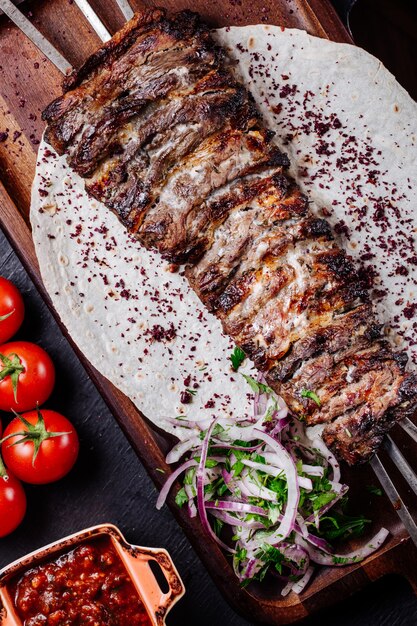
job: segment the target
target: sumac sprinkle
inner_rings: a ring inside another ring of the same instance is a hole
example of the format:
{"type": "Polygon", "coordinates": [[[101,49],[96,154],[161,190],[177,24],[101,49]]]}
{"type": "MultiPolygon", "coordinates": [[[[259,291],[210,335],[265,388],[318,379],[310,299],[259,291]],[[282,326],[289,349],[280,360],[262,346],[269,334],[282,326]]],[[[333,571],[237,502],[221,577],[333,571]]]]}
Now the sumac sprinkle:
{"type": "Polygon", "coordinates": [[[151,340],[160,342],[165,341],[170,341],[176,337],[176,331],[172,322],[169,327],[165,328],[158,324],[155,325],[150,329],[144,332],[145,335],[150,335],[151,340]]]}
{"type": "Polygon", "coordinates": [[[83,544],[56,559],[29,570],[21,577],[11,582],[9,587],[16,611],[25,626],[33,626],[37,624],[87,626],[151,626],[151,621],[120,558],[114,548],[110,539],[106,537],[83,544]]]}
{"type": "Polygon", "coordinates": [[[186,391],[182,391],[180,395],[180,402],[183,404],[187,404],[191,403],[192,399],[192,395],[190,392],[186,391]]]}

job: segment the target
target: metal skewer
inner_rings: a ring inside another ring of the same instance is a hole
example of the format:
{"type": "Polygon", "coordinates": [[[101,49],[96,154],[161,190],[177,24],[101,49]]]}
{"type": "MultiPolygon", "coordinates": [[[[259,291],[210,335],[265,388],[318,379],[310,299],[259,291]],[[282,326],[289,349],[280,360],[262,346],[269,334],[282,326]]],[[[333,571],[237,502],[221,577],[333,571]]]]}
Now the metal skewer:
{"type": "Polygon", "coordinates": [[[384,445],[385,448],[390,457],[401,473],[407,482],[410,487],[414,492],[417,496],[417,477],[415,473],[402,454],[397,446],[392,439],[391,436],[387,436],[384,445]]]}
{"type": "Polygon", "coordinates": [[[111,35],[104,25],[98,16],[86,0],[75,0],[75,2],[97,34],[103,42],[107,42],[111,39],[111,35]]]}
{"type": "Polygon", "coordinates": [[[387,472],[378,456],[375,456],[370,462],[373,469],[384,490],[414,543],[417,547],[417,526],[387,472]]]}
{"type": "Polygon", "coordinates": [[[116,0],[116,2],[118,6],[126,20],[130,20],[133,17],[134,13],[127,0],[116,0]]]}
{"type": "MultiPolygon", "coordinates": [[[[62,73],[66,74],[68,70],[72,69],[70,64],[65,59],[14,5],[10,0],[0,0],[0,8],[62,73]]],[[[417,526],[380,459],[378,454],[369,462],[389,499],[413,541],[417,545],[417,526]]],[[[386,451],[413,491],[417,496],[417,476],[389,435],[384,444],[386,451]]],[[[112,37],[86,0],[74,0],[102,41],[107,41],[112,37]]],[[[405,431],[417,444],[417,426],[407,417],[399,424],[405,431]]],[[[123,15],[126,19],[130,19],[134,14],[127,0],[115,0],[123,15]]]]}
{"type": "Polygon", "coordinates": [[[407,417],[405,417],[399,424],[410,437],[417,443],[417,426],[407,417]]]}
{"type": "Polygon", "coordinates": [[[61,54],[35,27],[16,7],[11,0],[0,0],[0,8],[16,25],[60,71],[65,75],[72,67],[68,62],[61,54]]]}

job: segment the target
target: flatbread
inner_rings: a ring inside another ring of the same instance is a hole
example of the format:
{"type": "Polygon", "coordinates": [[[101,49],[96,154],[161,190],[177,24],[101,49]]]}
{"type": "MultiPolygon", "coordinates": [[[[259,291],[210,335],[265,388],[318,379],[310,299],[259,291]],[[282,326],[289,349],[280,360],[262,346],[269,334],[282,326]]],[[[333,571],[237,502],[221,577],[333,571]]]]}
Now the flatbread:
{"type": "MultiPolygon", "coordinates": [[[[303,31],[260,25],[221,29],[214,34],[237,61],[236,69],[253,94],[269,126],[278,133],[276,141],[289,156],[292,164],[290,171],[311,199],[313,211],[328,218],[350,254],[366,266],[364,270],[372,281],[377,312],[382,322],[392,321],[389,338],[398,345],[406,345],[412,362],[417,363],[416,240],[416,160],[417,106],[379,61],[359,48],[311,37],[303,31]]],[[[220,322],[206,311],[180,272],[175,272],[155,253],[147,251],[125,231],[111,211],[85,194],[83,182],[45,142],[41,143],[33,188],[31,214],[33,237],[44,283],[66,328],[90,362],[134,402],[154,423],[186,440],[190,431],[176,429],[170,419],[180,414],[206,425],[213,415],[251,415],[253,398],[243,377],[232,370],[229,357],[233,349],[232,341],[222,333],[220,322]]],[[[246,362],[244,371],[252,371],[252,365],[246,362]]]]}

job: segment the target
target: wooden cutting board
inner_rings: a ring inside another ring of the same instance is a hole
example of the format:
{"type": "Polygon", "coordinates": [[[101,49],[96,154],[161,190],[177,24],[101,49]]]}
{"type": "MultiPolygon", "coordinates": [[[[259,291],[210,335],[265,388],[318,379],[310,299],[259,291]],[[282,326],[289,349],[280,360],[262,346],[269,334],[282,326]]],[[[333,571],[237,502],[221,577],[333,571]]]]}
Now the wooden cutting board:
{"type": "MultiPolygon", "coordinates": [[[[41,110],[61,92],[61,75],[5,16],[0,16],[0,224],[44,298],[53,310],[50,300],[42,284],[30,232],[29,219],[30,189],[35,170],[37,149],[44,125],[41,119],[41,110]]],[[[358,509],[390,529],[391,538],[378,553],[364,564],[341,568],[323,568],[300,598],[293,594],[284,599],[278,596],[273,582],[253,585],[246,590],[240,588],[233,573],[230,562],[221,551],[204,533],[198,521],[189,519],[185,511],[176,507],[172,494],[168,502],[175,516],[221,590],[233,606],[247,618],[272,624],[286,624],[295,622],[346,597],[384,574],[394,572],[404,574],[417,592],[417,553],[386,498],[371,501],[363,485],[376,484],[369,468],[350,471],[348,482],[352,483],[353,499],[358,509]]],[[[262,22],[305,29],[312,34],[342,42],[350,42],[349,36],[327,0],[192,0],[164,0],[157,4],[175,10],[190,8],[197,10],[212,26],[243,25],[262,22]]],[[[172,444],[172,439],[159,431],[141,415],[129,400],[95,370],[78,351],[80,359],[86,367],[155,483],[160,488],[171,469],[164,462],[165,453],[172,444]],[[165,468],[165,476],[155,469],[165,468]]],[[[72,0],[33,0],[22,5],[25,12],[42,32],[75,67],[101,43],[72,0]]],[[[110,31],[114,33],[123,23],[123,18],[112,0],[91,0],[91,4],[101,17],[110,31]]],[[[152,2],[131,1],[132,7],[138,9],[152,2]]]]}

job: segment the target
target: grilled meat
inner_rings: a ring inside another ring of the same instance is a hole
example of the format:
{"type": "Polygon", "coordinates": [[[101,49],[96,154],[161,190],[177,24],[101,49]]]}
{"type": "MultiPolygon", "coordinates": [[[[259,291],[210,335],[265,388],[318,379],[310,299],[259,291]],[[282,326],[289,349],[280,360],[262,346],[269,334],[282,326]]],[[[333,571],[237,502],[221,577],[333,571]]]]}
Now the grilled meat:
{"type": "Polygon", "coordinates": [[[70,166],[86,179],[87,192],[107,205],[145,246],[156,249],[172,262],[186,264],[186,277],[202,301],[220,320],[225,330],[264,373],[269,384],[285,399],[292,412],[312,424],[325,424],[323,438],[339,457],[352,464],[368,460],[396,420],[413,413],[417,404],[417,378],[405,370],[406,356],[392,351],[374,318],[367,289],[351,260],[335,241],[328,223],[311,214],[306,197],[284,171],[289,162],[273,143],[273,133],[264,127],[250,94],[235,78],[223,51],[217,47],[195,14],[182,12],[168,18],[163,10],[148,10],[135,16],[115,37],[65,80],[65,94],[50,104],[43,115],[48,124],[46,139],[61,154],[67,154],[70,166]],[[320,406],[304,392],[312,389],[320,399],[320,406]]]}

